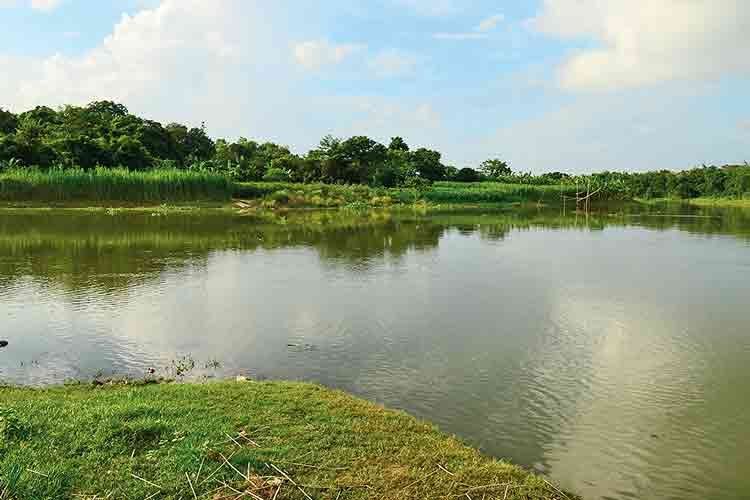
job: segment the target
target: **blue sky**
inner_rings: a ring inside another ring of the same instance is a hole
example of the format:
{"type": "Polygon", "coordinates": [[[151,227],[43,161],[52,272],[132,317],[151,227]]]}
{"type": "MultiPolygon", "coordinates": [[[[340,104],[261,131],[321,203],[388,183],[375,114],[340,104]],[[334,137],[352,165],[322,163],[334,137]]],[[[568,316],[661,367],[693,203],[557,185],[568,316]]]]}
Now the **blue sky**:
{"type": "Polygon", "coordinates": [[[703,163],[726,163],[750,160],[750,4],[743,0],[547,0],[522,2],[475,0],[373,0],[369,1],[255,0],[0,0],[0,73],[0,106],[18,111],[40,104],[82,103],[105,98],[124,102],[132,111],[161,121],[204,122],[212,135],[278,141],[303,153],[327,133],[343,136],[365,134],[382,141],[401,134],[410,144],[442,150],[446,161],[457,166],[474,166],[487,157],[502,157],[519,171],[564,171],[677,169],[703,163]]]}

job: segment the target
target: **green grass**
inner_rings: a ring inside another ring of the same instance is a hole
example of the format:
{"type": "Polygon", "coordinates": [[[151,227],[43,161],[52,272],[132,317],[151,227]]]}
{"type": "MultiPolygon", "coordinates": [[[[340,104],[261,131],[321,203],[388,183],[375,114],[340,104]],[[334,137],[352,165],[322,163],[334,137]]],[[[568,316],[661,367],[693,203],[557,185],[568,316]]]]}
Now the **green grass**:
{"type": "Polygon", "coordinates": [[[322,387],[299,383],[226,382],[207,384],[172,384],[92,386],[81,385],[43,389],[0,388],[0,500],[48,499],[143,498],[193,499],[245,498],[278,499],[391,499],[457,498],[560,499],[567,497],[544,479],[511,464],[483,456],[479,452],[413,418],[322,387]]]}
{"type": "Polygon", "coordinates": [[[704,207],[716,207],[739,208],[750,208],[750,198],[746,197],[740,198],[716,197],[701,197],[697,198],[684,199],[680,198],[637,198],[633,201],[646,205],[659,205],[682,204],[704,207]]]}
{"type": "Polygon", "coordinates": [[[684,200],[690,204],[700,206],[734,207],[743,208],[750,208],[750,198],[708,198],[702,197],[688,200],[684,200]]]}
{"type": "Polygon", "coordinates": [[[111,202],[150,203],[179,202],[189,202],[205,200],[218,201],[231,199],[232,183],[222,175],[207,173],[176,170],[158,170],[135,172],[122,169],[98,168],[91,171],[54,169],[47,171],[32,169],[9,170],[0,174],[0,201],[11,202],[37,202],[41,203],[90,202],[98,203],[111,202]]]}
{"type": "MultiPolygon", "coordinates": [[[[139,172],[122,169],[97,168],[89,171],[77,169],[53,169],[45,171],[37,169],[13,169],[0,173],[0,205],[25,206],[53,205],[58,206],[150,206],[162,204],[189,204],[206,207],[213,203],[213,207],[227,206],[232,197],[248,202],[247,208],[365,208],[420,204],[434,206],[464,206],[532,204],[557,206],[563,204],[563,195],[572,209],[577,187],[573,185],[544,185],[491,182],[464,183],[456,182],[439,182],[420,190],[408,188],[381,188],[362,185],[301,184],[272,182],[234,182],[221,174],[171,169],[139,172]]],[[[698,205],[749,207],[750,199],[698,198],[690,200],[673,200],[698,205]]],[[[605,190],[597,195],[593,201],[622,201],[622,192],[605,190]]],[[[662,202],[666,200],[639,200],[646,202],[662,202]]]]}
{"type": "Polygon", "coordinates": [[[438,182],[424,193],[424,199],[430,202],[439,203],[529,203],[562,204],[561,195],[575,198],[576,186],[510,184],[491,182],[465,183],[449,182],[438,182]]]}
{"type": "Polygon", "coordinates": [[[258,183],[239,183],[235,185],[234,196],[247,200],[256,200],[258,206],[266,208],[291,207],[305,207],[324,208],[354,206],[372,207],[421,202],[436,205],[454,204],[458,205],[536,203],[551,204],[560,204],[562,193],[569,197],[575,197],[575,187],[552,185],[529,185],[494,183],[490,182],[474,183],[439,182],[420,191],[407,188],[375,188],[357,185],[353,186],[316,184],[258,183]]]}
{"type": "Polygon", "coordinates": [[[258,206],[264,208],[277,208],[281,207],[298,208],[337,208],[349,206],[375,207],[388,206],[399,201],[392,198],[393,190],[381,188],[374,188],[363,185],[296,184],[292,183],[276,183],[255,182],[251,183],[235,183],[233,193],[234,197],[246,200],[255,200],[258,206]]]}

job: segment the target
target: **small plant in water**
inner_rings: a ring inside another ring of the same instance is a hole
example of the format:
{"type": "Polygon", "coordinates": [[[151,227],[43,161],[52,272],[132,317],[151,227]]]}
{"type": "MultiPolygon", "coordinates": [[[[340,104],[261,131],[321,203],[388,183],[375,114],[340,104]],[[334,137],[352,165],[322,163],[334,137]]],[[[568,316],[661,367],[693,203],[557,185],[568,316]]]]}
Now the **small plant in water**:
{"type": "Polygon", "coordinates": [[[189,373],[195,368],[196,364],[194,358],[188,354],[177,359],[171,361],[171,372],[177,377],[183,377],[189,373]]]}
{"type": "Polygon", "coordinates": [[[218,360],[214,359],[207,360],[204,366],[205,369],[211,369],[215,370],[220,368],[221,364],[218,360]]]}

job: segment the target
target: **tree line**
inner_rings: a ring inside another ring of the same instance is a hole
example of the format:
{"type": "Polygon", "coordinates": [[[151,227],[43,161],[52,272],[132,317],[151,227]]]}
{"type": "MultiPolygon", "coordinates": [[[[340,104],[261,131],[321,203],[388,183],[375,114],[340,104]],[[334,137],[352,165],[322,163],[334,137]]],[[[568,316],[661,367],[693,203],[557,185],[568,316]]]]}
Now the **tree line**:
{"type": "MultiPolygon", "coordinates": [[[[109,101],[97,101],[83,107],[65,106],[56,110],[42,105],[17,115],[0,108],[0,162],[17,167],[61,167],[89,169],[97,167],[126,167],[132,170],[160,168],[197,169],[223,173],[238,181],[277,181],[364,184],[388,187],[445,180],[474,181],[483,179],[482,174],[473,169],[459,169],[443,164],[441,153],[425,148],[411,149],[401,137],[394,137],[387,146],[364,135],[343,139],[325,136],[316,148],[303,155],[293,154],[288,147],[270,142],[260,143],[244,138],[231,142],[223,139],[213,140],[207,135],[204,127],[189,127],[175,122],[166,125],[131,114],[124,105],[109,101]]],[[[507,165],[498,159],[487,162],[488,173],[511,173],[507,165]]]]}
{"type": "Polygon", "coordinates": [[[458,168],[444,163],[440,152],[425,148],[412,149],[401,137],[393,137],[386,146],[364,135],[342,139],[326,135],[317,147],[303,155],[294,154],[288,147],[270,142],[261,143],[243,138],[233,142],[210,138],[203,127],[190,127],[177,123],[163,124],[131,114],[124,105],[110,101],[97,101],[85,106],[65,106],[58,109],[42,106],[16,115],[0,107],[0,168],[49,168],[54,167],[92,169],[96,167],[125,167],[132,170],[167,168],[207,171],[224,174],[236,182],[263,181],[311,183],[354,184],[389,187],[426,185],[438,181],[474,182],[497,181],[518,184],[572,184],[604,186],[611,196],[651,198],[672,197],[741,197],[750,193],[750,169],[749,165],[704,166],[679,172],[665,170],[641,173],[607,172],[575,177],[559,171],[538,175],[513,172],[507,162],[497,159],[486,160],[476,168],[458,168]]]}

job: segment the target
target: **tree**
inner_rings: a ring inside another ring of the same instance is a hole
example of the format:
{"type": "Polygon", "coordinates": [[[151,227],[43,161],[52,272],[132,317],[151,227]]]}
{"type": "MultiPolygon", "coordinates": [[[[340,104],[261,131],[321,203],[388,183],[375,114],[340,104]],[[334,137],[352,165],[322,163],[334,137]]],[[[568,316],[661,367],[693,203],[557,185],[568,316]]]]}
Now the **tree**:
{"type": "Polygon", "coordinates": [[[41,129],[45,129],[51,126],[53,126],[59,123],[58,116],[56,111],[46,106],[38,106],[30,110],[22,113],[18,116],[19,124],[32,121],[41,129]]]}
{"type": "Polygon", "coordinates": [[[410,158],[415,170],[418,175],[429,182],[433,182],[441,180],[445,178],[446,168],[441,162],[441,153],[424,148],[420,148],[412,153],[410,158]]]}
{"type": "Polygon", "coordinates": [[[308,154],[308,161],[317,162],[321,173],[321,180],[326,182],[339,183],[369,183],[377,170],[387,159],[388,151],[383,145],[365,136],[356,136],[343,140],[327,135],[321,141],[319,146],[308,154]]]}
{"type": "Polygon", "coordinates": [[[148,120],[143,120],[138,126],[134,136],[146,149],[153,158],[164,159],[175,159],[176,153],[176,146],[172,139],[172,137],[169,133],[159,122],[148,120]]]}
{"type": "Polygon", "coordinates": [[[114,145],[113,156],[113,163],[117,166],[122,166],[136,170],[142,170],[147,168],[151,165],[153,160],[146,149],[140,141],[132,137],[127,136],[123,136],[118,139],[114,145]]]}
{"type": "Polygon", "coordinates": [[[186,135],[184,146],[188,157],[200,160],[208,160],[214,155],[215,147],[213,140],[209,138],[205,130],[205,124],[201,124],[200,128],[193,128],[189,129],[186,135]]]}
{"type": "Polygon", "coordinates": [[[381,144],[365,136],[355,136],[342,142],[338,148],[338,152],[345,165],[342,180],[348,183],[369,183],[377,168],[384,164],[387,156],[387,149],[381,144]]]}
{"type": "Polygon", "coordinates": [[[24,165],[31,166],[51,166],[58,158],[56,152],[43,140],[45,135],[46,125],[39,120],[33,118],[33,116],[28,115],[20,120],[16,133],[12,136],[14,153],[12,157],[21,161],[24,165]]]}
{"type": "Polygon", "coordinates": [[[9,134],[14,133],[17,127],[18,123],[18,117],[12,113],[1,108],[0,109],[0,134],[9,134]]]}
{"type": "Polygon", "coordinates": [[[408,145],[403,138],[397,136],[392,138],[388,147],[389,151],[395,151],[408,152],[410,149],[408,145]]]}
{"type": "Polygon", "coordinates": [[[474,169],[465,167],[460,169],[456,174],[454,178],[457,182],[477,182],[482,179],[480,179],[480,174],[474,169]]]}
{"type": "Polygon", "coordinates": [[[64,165],[70,167],[80,167],[84,169],[91,169],[99,165],[112,165],[112,158],[105,142],[82,135],[78,134],[67,134],[54,138],[48,142],[48,146],[55,151],[58,161],[64,165]]]}
{"type": "Polygon", "coordinates": [[[487,159],[480,165],[479,169],[482,173],[488,177],[493,178],[499,178],[499,177],[512,174],[512,171],[507,162],[497,159],[487,159]]]}
{"type": "Polygon", "coordinates": [[[207,136],[204,125],[199,128],[189,128],[184,125],[176,123],[171,123],[166,126],[166,130],[171,138],[176,149],[175,154],[177,161],[185,167],[188,162],[207,160],[211,158],[215,151],[215,146],[212,140],[207,136]]]}
{"type": "Polygon", "coordinates": [[[84,108],[91,113],[103,115],[109,118],[110,120],[115,117],[122,117],[129,114],[126,106],[122,104],[111,101],[104,100],[102,101],[94,101],[84,108]]]}

